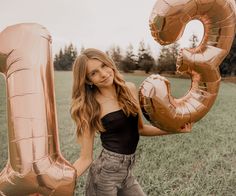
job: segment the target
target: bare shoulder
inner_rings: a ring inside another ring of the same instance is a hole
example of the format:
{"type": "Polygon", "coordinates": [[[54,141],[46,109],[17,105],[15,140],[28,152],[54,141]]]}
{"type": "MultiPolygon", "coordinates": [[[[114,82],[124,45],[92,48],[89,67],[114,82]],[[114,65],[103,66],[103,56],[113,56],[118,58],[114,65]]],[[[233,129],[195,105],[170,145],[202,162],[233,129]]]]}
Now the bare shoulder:
{"type": "Polygon", "coordinates": [[[130,82],[126,82],[127,87],[132,91],[136,91],[136,85],[134,83],[130,82]]]}

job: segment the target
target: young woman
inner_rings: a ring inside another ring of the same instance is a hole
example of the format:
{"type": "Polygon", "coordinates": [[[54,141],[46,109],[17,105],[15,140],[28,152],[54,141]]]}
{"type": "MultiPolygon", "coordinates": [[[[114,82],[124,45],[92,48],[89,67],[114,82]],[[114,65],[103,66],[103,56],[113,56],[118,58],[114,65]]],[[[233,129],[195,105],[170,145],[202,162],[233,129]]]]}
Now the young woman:
{"type": "MultiPolygon", "coordinates": [[[[71,115],[77,125],[77,132],[78,140],[81,146],[79,159],[75,161],[74,166],[77,170],[77,175],[80,176],[90,167],[86,184],[86,195],[91,196],[95,195],[100,196],[114,196],[118,195],[127,196],[140,196],[145,195],[132,173],[135,157],[135,152],[139,139],[139,135],[144,136],[154,136],[170,134],[155,127],[143,123],[141,110],[139,104],[135,85],[133,83],[125,82],[111,59],[104,53],[96,49],[89,48],[85,50],[75,61],[73,68],[73,87],[72,94],[71,115]],[[99,132],[103,148],[98,158],[93,162],[93,146],[95,133],[99,132]]],[[[191,125],[187,124],[181,132],[190,132],[191,125]]]]}

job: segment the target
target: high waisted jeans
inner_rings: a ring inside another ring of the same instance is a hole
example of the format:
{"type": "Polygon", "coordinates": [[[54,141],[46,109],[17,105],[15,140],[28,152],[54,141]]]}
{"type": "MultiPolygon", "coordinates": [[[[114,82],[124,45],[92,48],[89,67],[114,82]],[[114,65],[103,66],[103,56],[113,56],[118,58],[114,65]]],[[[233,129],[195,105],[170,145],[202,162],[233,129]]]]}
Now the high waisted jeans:
{"type": "Polygon", "coordinates": [[[86,196],[145,196],[144,192],[134,177],[132,173],[132,169],[134,165],[135,158],[135,154],[128,155],[120,154],[116,153],[103,149],[99,157],[92,164],[89,170],[86,185],[86,196]]]}

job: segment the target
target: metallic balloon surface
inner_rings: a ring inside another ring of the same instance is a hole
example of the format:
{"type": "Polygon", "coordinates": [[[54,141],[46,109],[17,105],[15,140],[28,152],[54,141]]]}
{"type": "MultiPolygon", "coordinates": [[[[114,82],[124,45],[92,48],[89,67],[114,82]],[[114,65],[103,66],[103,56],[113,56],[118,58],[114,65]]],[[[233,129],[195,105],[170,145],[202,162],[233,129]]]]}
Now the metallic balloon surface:
{"type": "Polygon", "coordinates": [[[28,195],[36,193],[44,195],[53,195],[58,196],[73,195],[74,191],[76,176],[76,172],[69,162],[64,159],[61,154],[59,145],[55,101],[53,70],[51,51],[51,38],[48,31],[40,25],[32,23],[26,23],[24,24],[19,24],[8,27],[0,33],[0,71],[6,79],[8,124],[8,154],[9,158],[6,166],[0,174],[0,195],[13,196],[28,195]]]}
{"type": "Polygon", "coordinates": [[[186,24],[193,19],[197,19],[201,21],[204,27],[204,36],[199,46],[194,49],[183,49],[177,60],[177,71],[181,73],[188,73],[191,77],[191,86],[186,95],[178,99],[172,97],[170,93],[170,82],[165,78],[159,75],[152,75],[145,80],[140,86],[139,95],[140,103],[144,116],[155,126],[163,129],[167,131],[178,131],[187,123],[191,122],[193,123],[199,120],[209,111],[215,100],[218,93],[221,78],[219,70],[219,66],[230,50],[235,35],[236,15],[236,8],[234,0],[157,0],[150,17],[150,26],[152,35],[156,41],[163,45],[171,44],[179,39],[182,35],[186,24]]]}

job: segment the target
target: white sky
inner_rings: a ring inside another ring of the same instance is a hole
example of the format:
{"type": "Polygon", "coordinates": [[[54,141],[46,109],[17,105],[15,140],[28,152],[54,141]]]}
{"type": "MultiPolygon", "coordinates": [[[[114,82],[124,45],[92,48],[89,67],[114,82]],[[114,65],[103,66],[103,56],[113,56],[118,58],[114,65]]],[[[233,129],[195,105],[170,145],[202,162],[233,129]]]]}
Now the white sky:
{"type": "MultiPolygon", "coordinates": [[[[63,47],[71,42],[80,50],[81,46],[98,48],[104,51],[108,49],[113,45],[118,45],[125,51],[130,42],[134,47],[134,52],[137,51],[139,42],[143,39],[146,44],[150,45],[153,55],[158,54],[160,46],[152,37],[149,28],[149,17],[156,0],[36,0],[0,0],[0,31],[1,31],[8,26],[20,23],[33,22],[38,23],[46,27],[52,35],[53,41],[53,53],[58,52],[59,48],[63,47]]],[[[190,36],[194,33],[200,37],[203,33],[203,29],[200,22],[194,21],[188,25],[181,42],[180,40],[181,47],[188,46],[190,36]]]]}

